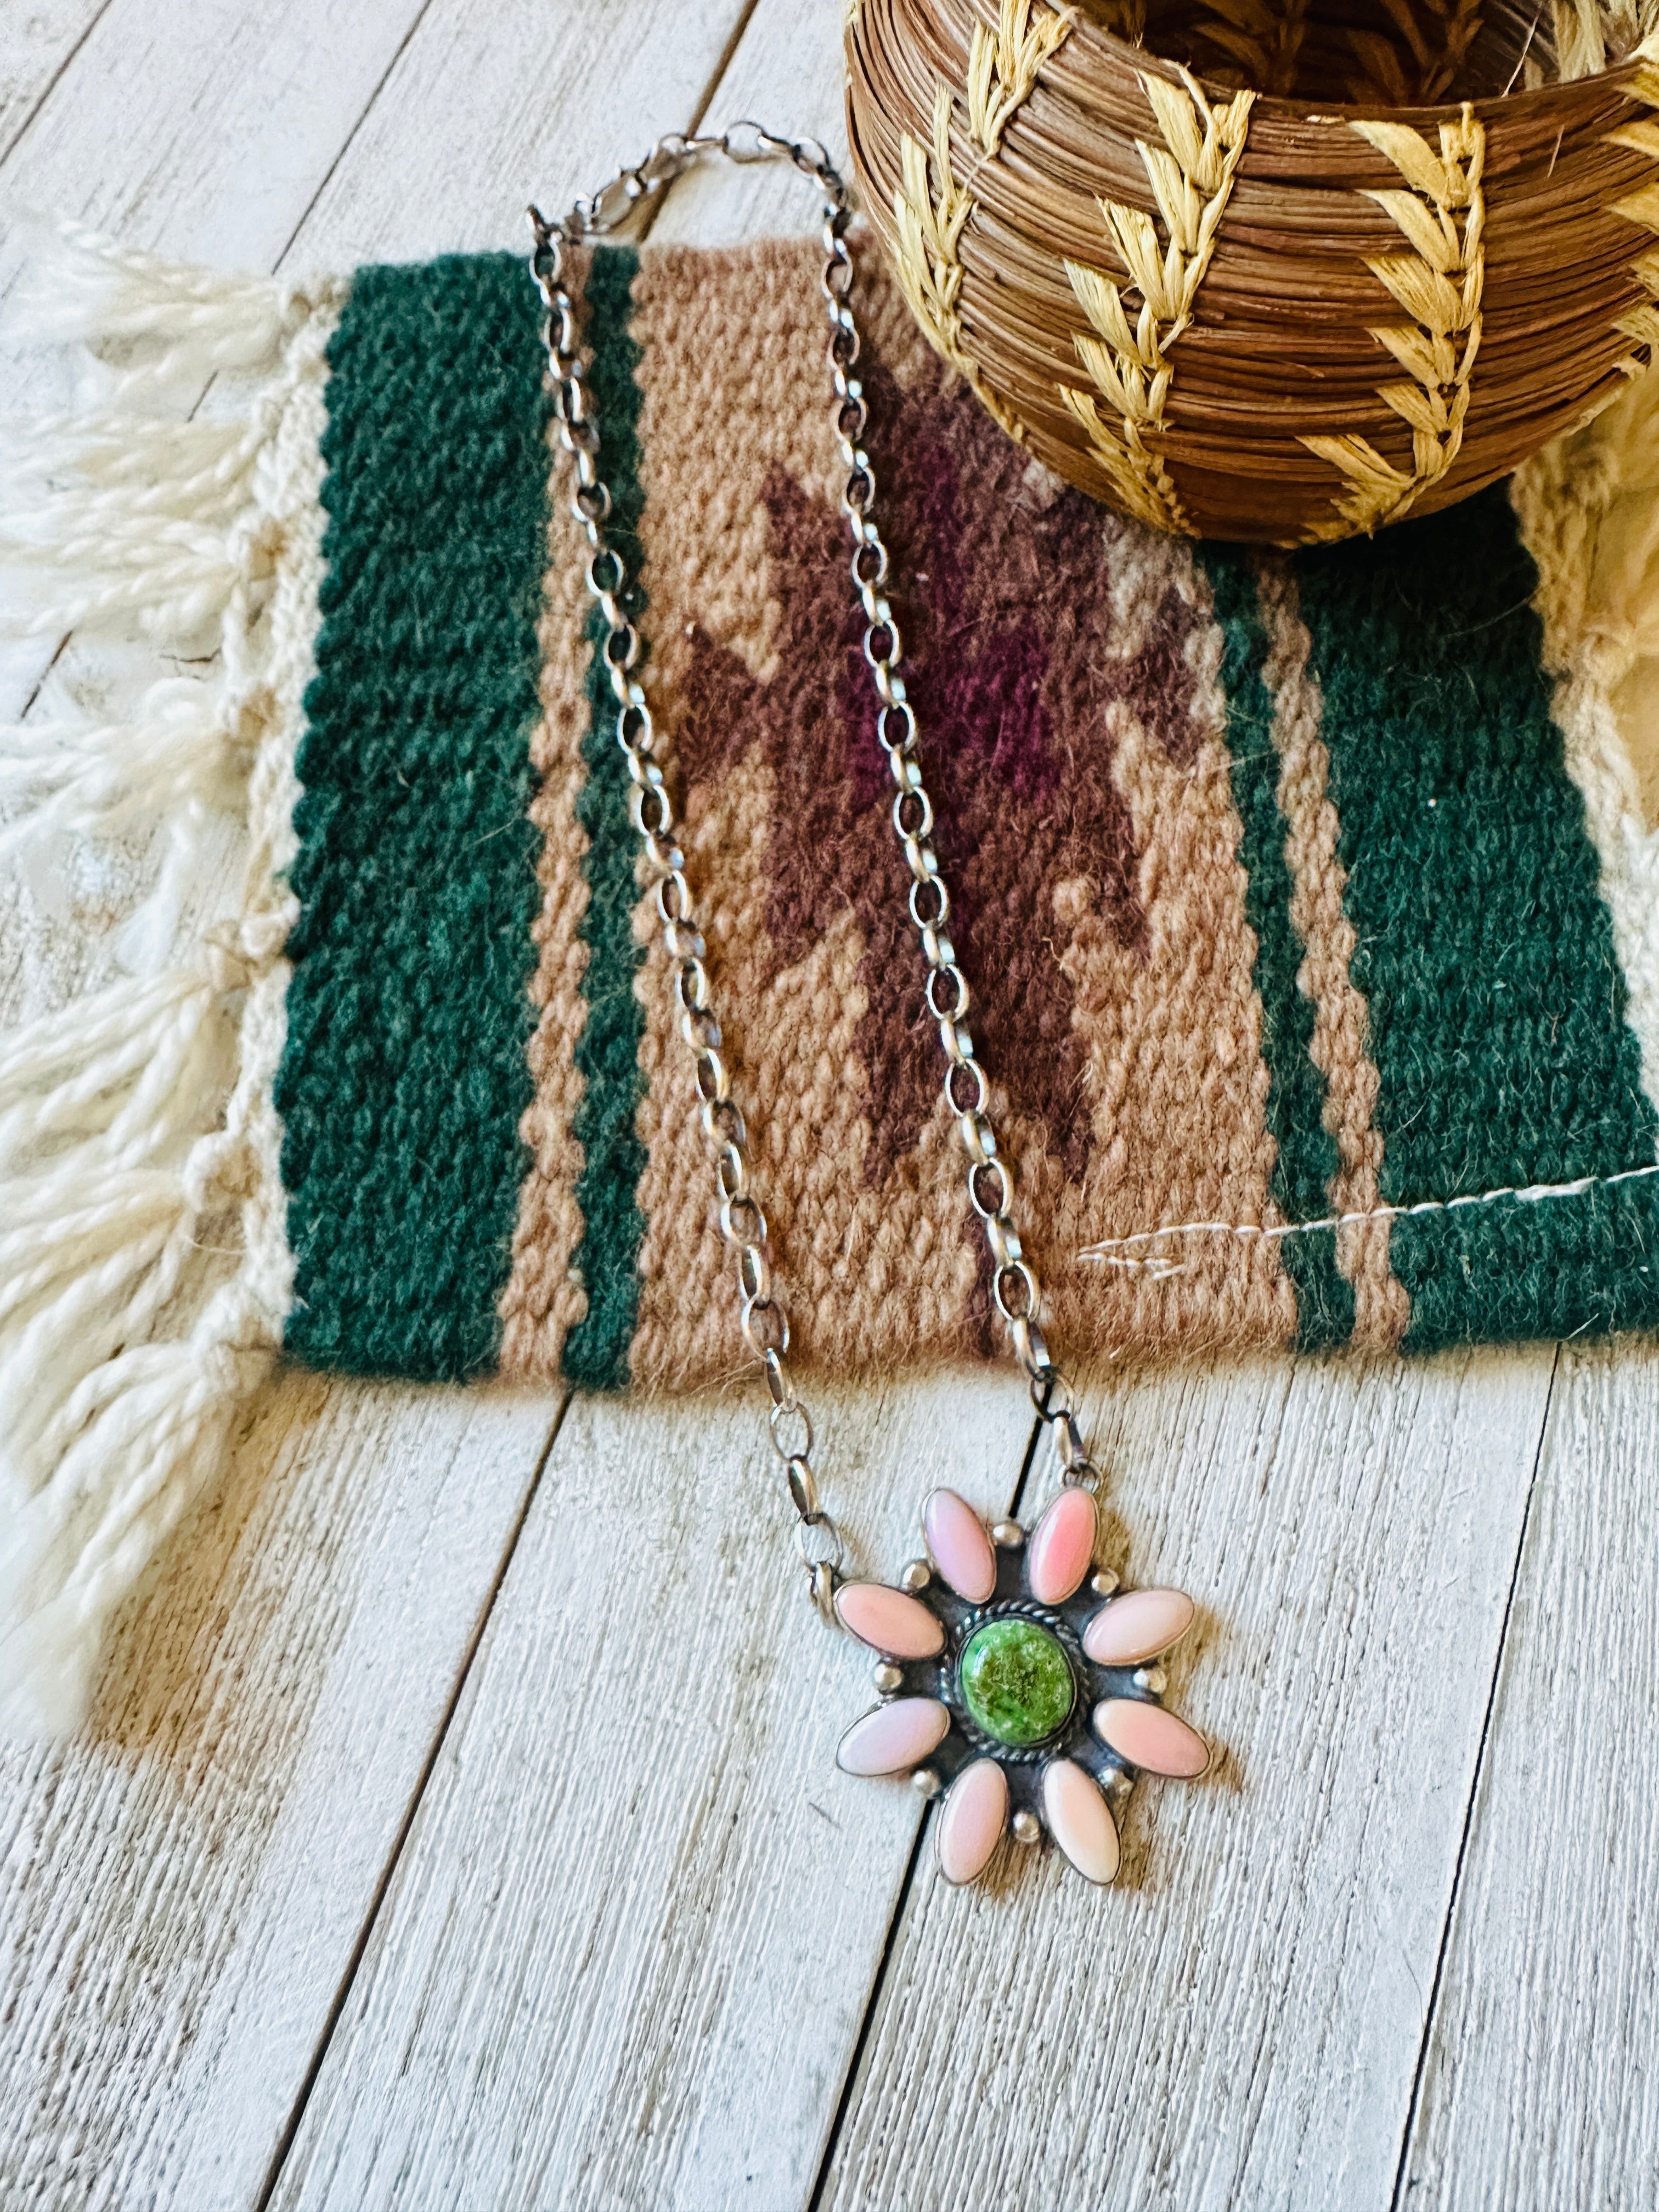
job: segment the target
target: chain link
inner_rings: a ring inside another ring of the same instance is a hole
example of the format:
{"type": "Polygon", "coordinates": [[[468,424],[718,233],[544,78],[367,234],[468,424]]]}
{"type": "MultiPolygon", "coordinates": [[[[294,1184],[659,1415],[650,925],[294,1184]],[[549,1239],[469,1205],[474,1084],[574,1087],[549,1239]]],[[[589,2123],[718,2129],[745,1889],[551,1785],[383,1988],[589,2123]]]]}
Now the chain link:
{"type": "Polygon", "coordinates": [[[1053,1425],[1065,1482],[1094,1490],[1100,1480],[1082,1437],[1069,1387],[1056,1368],[1041,1326],[1042,1287],[1013,1224],[1014,1182],[1012,1164],[1000,1153],[989,1109],[989,1084],[966,1021],[971,997],[948,930],[951,901],[933,842],[934,811],[918,755],[920,729],[900,672],[902,643],[885,586],[891,560],[874,514],[877,478],[861,440],[868,412],[860,384],[848,374],[858,356],[858,337],[845,294],[831,296],[831,366],[836,398],[836,428],[847,477],[842,501],[854,543],[850,571],[866,621],[862,648],[879,701],[875,728],[896,787],[890,817],[910,878],[908,908],[928,968],[925,996],[945,1055],[945,1095],[967,1158],[967,1194],[983,1230],[993,1262],[993,1293],[1042,1419],[1053,1425]]]}
{"type": "Polygon", "coordinates": [[[601,434],[581,358],[577,309],[568,283],[569,250],[618,228],[688,168],[712,155],[739,162],[790,161],[821,193],[834,424],[846,475],[842,502],[854,540],[850,570],[866,620],[863,650],[879,702],[875,726],[897,787],[891,817],[911,878],[908,907],[928,965],[927,999],[947,1058],[944,1090],[968,1158],[968,1194],[993,1255],[993,1292],[1042,1417],[1053,1425],[1066,1482],[1097,1486],[1067,1387],[1055,1369],[1040,1326],[1041,1286],[1012,1224],[1013,1179],[988,1114],[989,1086],[966,1024],[970,996],[947,930],[951,902],[932,839],[935,817],[917,755],[919,728],[899,671],[902,641],[885,589],[890,559],[874,516],[876,476],[862,441],[868,407],[855,368],[861,346],[853,307],[848,190],[820,144],[777,137],[747,121],[716,136],[671,137],[558,222],[532,208],[532,272],[543,300],[554,414],[576,476],[570,507],[591,547],[586,584],[607,624],[600,655],[617,706],[616,736],[629,778],[629,810],[653,884],[661,942],[672,963],[679,1030],[692,1055],[702,1126],[714,1153],[721,1234],[735,1255],[744,1338],[762,1364],[770,1399],[769,1431],[798,1518],[797,1541],[814,1599],[828,1616],[845,1552],[839,1529],[821,1503],[811,1462],[813,1423],[789,1376],[789,1317],[770,1269],[766,1218],[754,1189],[745,1121],[732,1093],[706,963],[708,951],[674,828],[674,805],[655,753],[652,709],[634,674],[641,643],[629,611],[635,583],[607,529],[613,500],[599,467],[601,434]]]}

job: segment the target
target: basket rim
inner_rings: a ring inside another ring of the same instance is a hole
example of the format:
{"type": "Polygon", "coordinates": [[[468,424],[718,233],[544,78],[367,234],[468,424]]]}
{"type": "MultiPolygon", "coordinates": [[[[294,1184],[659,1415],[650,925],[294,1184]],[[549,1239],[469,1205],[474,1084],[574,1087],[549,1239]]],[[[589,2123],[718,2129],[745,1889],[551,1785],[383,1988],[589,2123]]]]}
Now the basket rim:
{"type": "MultiPolygon", "coordinates": [[[[1376,102],[1313,100],[1265,92],[1254,93],[1252,113],[1256,126],[1267,120],[1296,127],[1346,126],[1356,121],[1398,121],[1417,130],[1455,121],[1467,109],[1484,125],[1522,112],[1532,118],[1547,118],[1553,105],[1577,108],[1592,94],[1616,96],[1643,67],[1659,61],[1659,33],[1655,33],[1621,60],[1589,76],[1468,100],[1449,100],[1433,103],[1380,106],[1376,102]]],[[[1075,7],[1070,38],[1048,61],[1045,75],[1053,90],[1063,91],[1065,77],[1078,67],[1079,48],[1094,50],[1111,66],[1138,77],[1151,65],[1167,82],[1180,83],[1184,67],[1146,45],[1136,45],[1109,29],[1085,7],[1075,7]]],[[[1186,70],[1212,100],[1227,100],[1238,91],[1198,70],[1186,70]]],[[[973,0],[968,0],[969,14],[976,14],[973,0]]]]}

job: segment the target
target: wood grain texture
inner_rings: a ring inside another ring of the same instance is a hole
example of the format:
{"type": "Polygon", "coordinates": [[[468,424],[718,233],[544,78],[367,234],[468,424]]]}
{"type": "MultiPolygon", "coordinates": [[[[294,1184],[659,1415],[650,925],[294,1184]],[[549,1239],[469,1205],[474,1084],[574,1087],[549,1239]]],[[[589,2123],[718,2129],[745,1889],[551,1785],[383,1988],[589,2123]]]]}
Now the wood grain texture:
{"type": "Polygon", "coordinates": [[[422,258],[447,250],[525,249],[529,237],[524,212],[530,199],[559,211],[612,175],[624,159],[639,159],[660,134],[688,127],[708,98],[728,39],[742,14],[742,0],[691,9],[653,0],[593,9],[562,0],[433,0],[319,199],[295,251],[299,263],[346,268],[362,259],[422,258]]]}
{"type": "Polygon", "coordinates": [[[544,1398],[340,1385],[289,1373],[259,1407],[223,1489],[185,1522],[117,1633],[89,1728],[69,1747],[0,1749],[0,2203],[39,2212],[79,2212],[89,2204],[204,2209],[252,2203],[272,2157],[485,1609],[555,1410],[544,1398]]]}
{"type": "Polygon", "coordinates": [[[347,10],[320,0],[238,0],[238,4],[181,8],[178,0],[110,0],[0,176],[6,242],[0,252],[0,289],[10,290],[30,242],[16,234],[19,216],[75,217],[112,232],[128,244],[234,268],[270,268],[284,251],[421,12],[423,0],[381,0],[347,10]]]}
{"type": "MultiPolygon", "coordinates": [[[[817,137],[847,176],[847,143],[842,93],[842,11],[833,3],[802,9],[796,0],[755,0],[752,15],[711,100],[704,127],[713,131],[747,118],[781,136],[817,137]]],[[[649,234],[653,244],[732,244],[769,234],[803,235],[818,227],[818,206],[812,187],[793,171],[770,165],[740,167],[711,162],[676,181],[649,234]]]]}
{"type": "Polygon", "coordinates": [[[110,0],[28,0],[9,9],[4,38],[0,42],[0,167],[9,158],[53,83],[110,0]]]}
{"type": "Polygon", "coordinates": [[[1203,1785],[1143,1784],[1132,1802],[1119,1887],[1091,1892],[1051,1856],[988,1905],[923,1873],[908,1895],[823,2203],[846,2212],[1116,2211],[1116,2208],[1380,2208],[1389,2203],[1548,1385],[1549,1354],[1482,1355],[1406,1368],[1271,1362],[1131,1385],[1097,1417],[1116,1529],[1110,1555],[1132,1581],[1184,1586],[1200,1602],[1200,1626],[1170,1664],[1171,1698],[1219,1747],[1220,1770],[1203,1785]]]}
{"type": "MultiPolygon", "coordinates": [[[[854,1781],[834,1767],[838,1735],[872,1702],[870,1652],[816,1620],[796,1565],[778,1473],[751,1397],[666,1404],[574,1402],[542,1481],[464,1697],[272,2203],[417,2212],[464,2203],[544,2208],[801,2206],[810,2195],[920,1814],[904,1783],[854,1781]]],[[[1031,1425],[1026,1394],[1012,1373],[985,1373],[823,1397],[817,1404],[826,1495],[860,1539],[860,1565],[888,1575],[921,1548],[917,1515],[926,1489],[945,1479],[986,1506],[1011,1496],[1031,1425]]]]}
{"type": "Polygon", "coordinates": [[[1650,1780],[1659,1691],[1659,1581],[1653,1540],[1652,1473],[1659,1454],[1659,1346],[1630,1344],[1565,1351],[1540,1457],[1480,1779],[1400,2199],[1401,2206],[1553,2212],[1555,2207],[1645,2208],[1654,2203],[1659,2151],[1659,1839],[1651,1814],[1650,1780]]]}

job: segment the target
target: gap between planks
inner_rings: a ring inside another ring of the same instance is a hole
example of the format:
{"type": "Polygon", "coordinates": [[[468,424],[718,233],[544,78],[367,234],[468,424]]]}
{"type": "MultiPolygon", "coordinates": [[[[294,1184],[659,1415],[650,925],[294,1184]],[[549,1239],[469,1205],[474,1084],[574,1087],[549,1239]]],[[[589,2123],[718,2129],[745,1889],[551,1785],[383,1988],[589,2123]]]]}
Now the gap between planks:
{"type": "Polygon", "coordinates": [[[281,271],[339,169],[430,11],[434,0],[422,0],[352,125],[324,171],[289,234],[270,265],[273,275],[281,271]]]}
{"type": "MultiPolygon", "coordinates": [[[[24,112],[0,149],[0,173],[20,145],[113,0],[89,0],[70,20],[66,34],[60,42],[60,50],[37,72],[39,82],[35,86],[20,88],[24,112]]],[[[26,35],[36,35],[40,27],[33,18],[22,26],[26,35]]]]}
{"type": "Polygon", "coordinates": [[[568,1392],[559,1402],[471,1634],[461,1654],[450,1695],[432,1735],[427,1755],[410,1792],[404,1815],[386,1855],[358,1934],[300,2088],[255,2200],[255,2212],[266,2211],[359,1969],[418,1810],[450,1730],[495,1607],[501,1591],[574,1395],[568,1392]]]}
{"type": "MultiPolygon", "coordinates": [[[[410,2212],[462,2201],[570,2208],[804,2207],[809,2197],[921,1811],[909,1789],[854,1782],[834,1765],[838,1735],[872,1700],[869,1655],[816,1620],[790,1544],[775,1460],[749,1391],[737,1388],[692,1400],[575,1401],[274,2197],[279,2212],[410,2212]]],[[[1005,1505],[1031,1432],[1030,1401],[1014,1375],[980,1370],[813,1395],[857,1572],[875,1572],[915,1548],[919,1496],[935,1481],[953,1481],[993,1514],[1005,1505]]]]}
{"type": "Polygon", "coordinates": [[[1408,2158],[1415,2130],[1425,2069],[1437,2028],[1442,1990],[1452,1933],[1462,1899],[1466,1862],[1492,1739],[1493,1718],[1532,1521],[1533,1507],[1549,1431],[1550,1413],[1561,1362],[1562,1346],[1556,1344],[1510,1581],[1488,1686],[1474,1767],[1470,1780],[1465,1813],[1410,2094],[1403,2122],[1391,2203],[1397,2212],[1406,2185],[1408,2158]]]}
{"type": "Polygon", "coordinates": [[[1611,2212],[1651,2212],[1659,2165],[1659,2083],[1650,2057],[1659,2042],[1659,1832],[1651,1819],[1656,1711],[1659,1710],[1659,1578],[1656,1575],[1650,1475],[1659,1456],[1659,1343],[1629,1339],[1618,1345],[1567,1345],[1561,1358],[1464,1874],[1400,2201],[1445,2212],[1544,2212],[1591,2204],[1611,2212]]]}

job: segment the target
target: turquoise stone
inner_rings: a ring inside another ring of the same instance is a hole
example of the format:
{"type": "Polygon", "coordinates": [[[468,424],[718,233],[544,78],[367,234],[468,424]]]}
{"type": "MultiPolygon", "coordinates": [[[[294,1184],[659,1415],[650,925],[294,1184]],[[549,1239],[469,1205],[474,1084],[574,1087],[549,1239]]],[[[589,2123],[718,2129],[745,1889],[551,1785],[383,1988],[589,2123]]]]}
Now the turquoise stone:
{"type": "Polygon", "coordinates": [[[1060,1643],[1048,1630],[1026,1618],[1006,1617],[986,1622],[969,1638],[959,1662],[959,1687],[969,1714],[988,1735],[1012,1747],[1037,1743],[1056,1732],[1070,1715],[1077,1692],[1072,1669],[1060,1643]]]}

